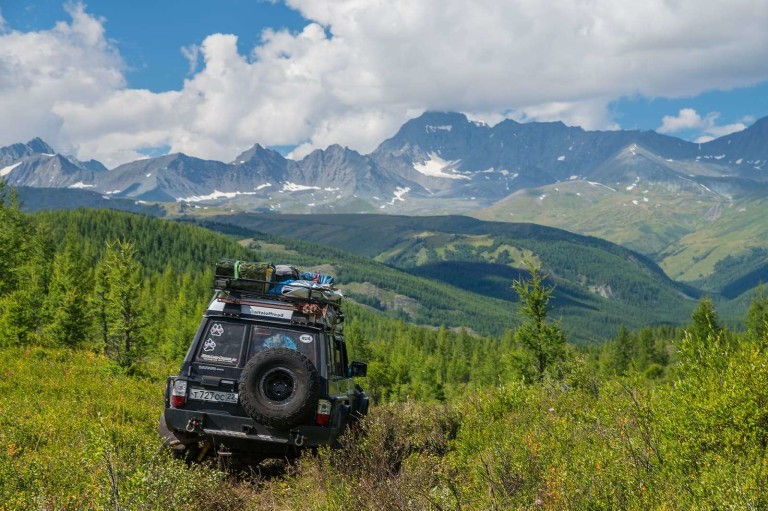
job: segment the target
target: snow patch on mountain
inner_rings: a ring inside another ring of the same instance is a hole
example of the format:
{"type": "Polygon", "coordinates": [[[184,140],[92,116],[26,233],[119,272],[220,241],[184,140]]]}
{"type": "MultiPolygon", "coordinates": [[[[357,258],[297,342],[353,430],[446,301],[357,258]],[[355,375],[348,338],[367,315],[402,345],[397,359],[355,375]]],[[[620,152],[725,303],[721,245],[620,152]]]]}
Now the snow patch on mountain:
{"type": "MultiPolygon", "coordinates": [[[[483,170],[477,172],[477,174],[499,174],[505,177],[509,177],[511,173],[511,179],[515,179],[520,174],[516,173],[512,173],[506,169],[501,169],[497,170],[493,167],[483,170]]],[[[488,179],[488,177],[485,178],[488,179]]]]}
{"type": "Polygon", "coordinates": [[[68,187],[68,188],[73,189],[84,189],[96,187],[92,184],[87,184],[81,181],[76,183],[69,186],[68,187]]]}
{"type": "Polygon", "coordinates": [[[6,175],[10,174],[10,172],[23,163],[22,161],[17,162],[17,163],[7,166],[2,169],[0,169],[0,177],[8,176],[6,175]]]}
{"type": "Polygon", "coordinates": [[[254,190],[259,191],[268,187],[270,187],[273,185],[270,183],[267,183],[256,186],[254,190]]]}
{"type": "Polygon", "coordinates": [[[470,177],[462,175],[456,173],[455,166],[462,160],[448,161],[444,160],[434,153],[429,153],[430,160],[422,163],[414,163],[413,167],[417,172],[430,177],[434,177],[454,179],[470,179],[470,177]],[[449,169],[452,173],[446,173],[449,169]]]}
{"type": "Polygon", "coordinates": [[[184,198],[176,198],[176,202],[200,202],[220,199],[225,198],[230,199],[235,197],[239,195],[255,195],[256,192],[221,192],[215,189],[214,192],[208,195],[200,196],[192,196],[184,198]]]}
{"type": "Polygon", "coordinates": [[[313,190],[319,190],[322,188],[315,186],[311,186],[301,185],[287,181],[283,185],[281,192],[291,192],[313,190]]]}
{"type": "Polygon", "coordinates": [[[614,192],[618,191],[617,190],[611,187],[601,183],[597,182],[587,181],[587,183],[593,186],[598,187],[603,187],[608,189],[614,192]]]}
{"type": "Polygon", "coordinates": [[[384,209],[388,205],[394,205],[396,201],[404,202],[406,198],[404,198],[407,193],[411,191],[411,187],[396,187],[393,193],[394,197],[387,203],[380,206],[380,209],[384,209]]]}

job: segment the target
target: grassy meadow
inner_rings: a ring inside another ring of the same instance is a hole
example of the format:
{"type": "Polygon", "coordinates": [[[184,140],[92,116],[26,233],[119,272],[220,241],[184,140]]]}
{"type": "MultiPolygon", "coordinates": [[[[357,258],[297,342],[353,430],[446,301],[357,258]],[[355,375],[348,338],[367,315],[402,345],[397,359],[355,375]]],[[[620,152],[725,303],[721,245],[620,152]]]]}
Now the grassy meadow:
{"type": "Polygon", "coordinates": [[[89,351],[34,347],[2,349],[3,371],[0,375],[0,509],[242,510],[347,509],[437,510],[538,509],[765,509],[768,505],[768,356],[758,343],[728,341],[719,336],[703,346],[689,338],[680,345],[682,358],[674,377],[665,383],[650,384],[636,376],[597,380],[585,367],[574,367],[568,379],[527,385],[513,382],[475,392],[447,403],[405,402],[375,405],[359,436],[344,438],[345,450],[322,450],[292,463],[266,461],[261,467],[222,469],[213,463],[188,466],[165,453],[155,430],[162,407],[163,381],[172,367],[148,366],[143,374],[128,376],[107,358],[89,351]]]}

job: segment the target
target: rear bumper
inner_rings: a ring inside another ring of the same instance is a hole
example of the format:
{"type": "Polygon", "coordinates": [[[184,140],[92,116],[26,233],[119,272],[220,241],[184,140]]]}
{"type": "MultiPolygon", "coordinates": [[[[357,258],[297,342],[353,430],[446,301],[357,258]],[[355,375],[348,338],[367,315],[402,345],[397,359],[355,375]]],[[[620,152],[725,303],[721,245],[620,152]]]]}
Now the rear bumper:
{"type": "Polygon", "coordinates": [[[346,419],[339,416],[335,424],[328,427],[302,425],[286,430],[273,429],[257,423],[250,418],[212,412],[169,408],[165,408],[164,417],[169,431],[180,433],[178,437],[193,441],[209,438],[232,449],[254,451],[280,451],[288,447],[313,447],[333,443],[342,432],[346,419]]]}

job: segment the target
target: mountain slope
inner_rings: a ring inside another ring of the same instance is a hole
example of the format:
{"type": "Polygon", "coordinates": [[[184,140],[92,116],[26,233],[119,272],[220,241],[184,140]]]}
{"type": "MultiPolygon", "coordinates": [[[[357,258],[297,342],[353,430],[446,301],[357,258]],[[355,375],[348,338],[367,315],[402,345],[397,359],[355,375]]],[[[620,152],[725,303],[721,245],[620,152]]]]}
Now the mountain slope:
{"type": "Polygon", "coordinates": [[[234,229],[244,237],[248,232],[269,234],[314,242],[354,252],[420,276],[429,277],[472,292],[506,300],[516,299],[509,290],[512,280],[524,275],[528,261],[540,264],[551,277],[549,282],[556,286],[555,315],[562,315],[564,323],[595,334],[598,330],[615,329],[619,324],[636,325],[667,322],[682,323],[686,321],[698,295],[696,289],[672,282],[658,266],[644,256],[600,239],[581,236],[564,231],[530,224],[483,222],[467,217],[403,217],[380,215],[274,215],[239,214],[197,220],[214,229],[234,229]],[[589,322],[601,327],[590,329],[589,322]]]}

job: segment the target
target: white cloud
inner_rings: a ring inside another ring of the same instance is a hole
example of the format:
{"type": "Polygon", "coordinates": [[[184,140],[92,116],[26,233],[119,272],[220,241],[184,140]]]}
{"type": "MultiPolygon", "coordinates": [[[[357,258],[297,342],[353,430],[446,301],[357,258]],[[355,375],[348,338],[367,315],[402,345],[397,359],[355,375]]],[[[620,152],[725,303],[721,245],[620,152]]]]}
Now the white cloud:
{"type": "MultiPolygon", "coordinates": [[[[717,112],[711,112],[703,117],[695,110],[691,108],[680,109],[677,116],[664,116],[662,120],[662,125],[656,130],[662,133],[674,133],[687,130],[692,130],[705,133],[698,137],[695,141],[701,143],[745,129],[746,125],[742,122],[733,123],[724,125],[718,125],[717,121],[721,115],[717,112]]],[[[751,118],[747,118],[744,122],[750,122],[751,118]]]]}
{"type": "Polygon", "coordinates": [[[664,133],[672,133],[689,129],[701,129],[706,123],[704,119],[693,109],[689,108],[685,108],[680,110],[677,116],[664,116],[662,120],[662,124],[658,129],[659,132],[664,133]]]}
{"type": "Polygon", "coordinates": [[[194,44],[187,46],[181,48],[181,52],[185,59],[187,59],[189,66],[188,75],[192,75],[198,69],[200,57],[200,47],[194,44]]]}
{"type": "MultiPolygon", "coordinates": [[[[127,88],[122,58],[105,33],[102,20],[76,5],[69,8],[71,20],[44,31],[21,33],[6,25],[0,33],[0,117],[16,121],[0,125],[0,145],[40,135],[61,150],[74,152],[80,158],[98,158],[109,166],[135,158],[141,148],[170,146],[171,150],[228,161],[250,145],[298,145],[297,156],[335,142],[366,153],[409,118],[427,109],[464,111],[476,119],[560,120],[587,128],[614,129],[608,104],[623,96],[686,97],[708,90],[748,86],[768,78],[768,4],[763,0],[649,0],[642,2],[607,0],[565,0],[558,2],[533,2],[529,0],[285,0],[309,21],[301,32],[265,31],[259,45],[246,55],[238,53],[235,35],[214,34],[182,51],[190,62],[190,73],[181,90],[158,93],[127,88]]],[[[682,113],[666,122],[668,130],[697,120],[682,113]]],[[[731,127],[708,123],[708,115],[698,120],[712,136],[731,127]]]]}
{"type": "Polygon", "coordinates": [[[110,99],[113,93],[125,87],[123,72],[124,64],[118,53],[105,37],[102,21],[85,13],[82,5],[67,6],[71,19],[70,23],[59,22],[48,31],[22,33],[12,30],[6,25],[6,31],[0,34],[0,117],[5,121],[0,124],[0,142],[17,142],[40,136],[63,149],[73,149],[77,140],[69,139],[62,129],[67,121],[51,111],[56,104],[71,103],[82,105],[93,104],[110,99]]]}

